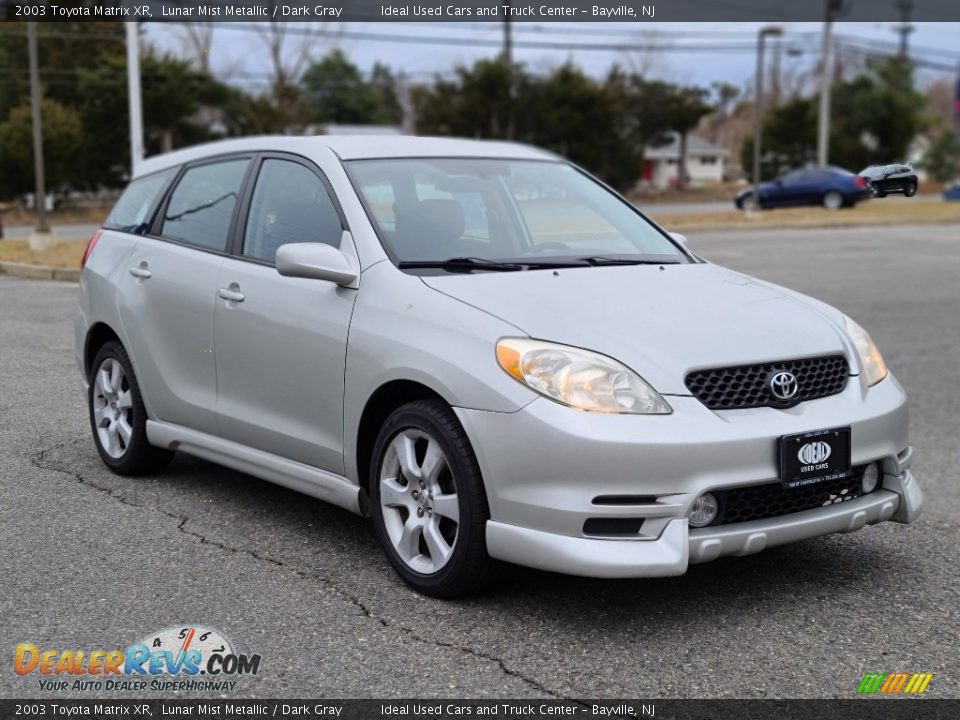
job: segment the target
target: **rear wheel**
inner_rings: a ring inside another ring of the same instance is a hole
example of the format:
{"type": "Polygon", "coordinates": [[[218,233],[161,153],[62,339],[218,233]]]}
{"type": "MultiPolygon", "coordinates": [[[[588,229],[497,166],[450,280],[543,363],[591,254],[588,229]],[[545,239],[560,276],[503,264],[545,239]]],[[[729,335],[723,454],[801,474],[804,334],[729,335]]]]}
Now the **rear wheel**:
{"type": "Polygon", "coordinates": [[[389,416],[380,431],[374,448],[370,482],[372,515],[376,535],[393,567],[410,586],[423,593],[440,597],[452,597],[471,592],[483,585],[492,562],[486,552],[485,529],[489,512],[479,467],[465,432],[450,407],[438,400],[421,400],[404,405],[389,416]]]}
{"type": "Polygon", "coordinates": [[[740,206],[744,211],[755,211],[760,209],[755,194],[751,193],[746,195],[741,199],[740,206]]]}
{"type": "Polygon", "coordinates": [[[92,364],[93,371],[88,392],[89,415],[96,447],[103,462],[113,471],[122,475],[137,475],[155,472],[165,467],[173,457],[173,453],[150,445],[147,439],[145,426],[147,415],[139,388],[129,357],[119,342],[111,341],[101,347],[92,364]]]}
{"type": "Polygon", "coordinates": [[[829,210],[835,210],[841,208],[844,202],[843,197],[839,192],[833,191],[829,191],[823,196],[822,201],[823,207],[829,210]]]}
{"type": "Polygon", "coordinates": [[[917,187],[916,183],[910,183],[905,186],[904,192],[905,197],[913,197],[916,193],[917,187]]]}

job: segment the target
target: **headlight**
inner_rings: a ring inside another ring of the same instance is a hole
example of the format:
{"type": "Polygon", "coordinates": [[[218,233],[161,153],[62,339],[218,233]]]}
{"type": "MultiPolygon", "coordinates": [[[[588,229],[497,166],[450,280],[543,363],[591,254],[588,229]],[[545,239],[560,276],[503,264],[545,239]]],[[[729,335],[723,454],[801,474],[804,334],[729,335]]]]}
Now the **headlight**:
{"type": "Polygon", "coordinates": [[[642,379],[627,367],[613,359],[587,350],[536,340],[517,338],[507,338],[497,342],[496,357],[501,367],[514,378],[539,393],[555,401],[578,409],[602,412],[640,414],[670,414],[672,410],[662,397],[642,379]]]}
{"type": "Polygon", "coordinates": [[[880,352],[866,331],[849,317],[844,316],[844,323],[849,336],[855,347],[861,363],[866,381],[868,386],[872,386],[878,383],[887,376],[888,371],[880,352]]]}

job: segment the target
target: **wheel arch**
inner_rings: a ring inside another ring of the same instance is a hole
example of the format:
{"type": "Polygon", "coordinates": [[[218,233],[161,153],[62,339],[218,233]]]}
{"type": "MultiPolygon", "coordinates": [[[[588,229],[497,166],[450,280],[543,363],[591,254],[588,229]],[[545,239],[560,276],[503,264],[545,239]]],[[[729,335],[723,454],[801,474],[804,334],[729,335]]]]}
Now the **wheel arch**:
{"type": "Polygon", "coordinates": [[[104,322],[96,322],[88,329],[85,340],[83,360],[85,377],[89,380],[91,373],[93,361],[97,353],[107,342],[116,341],[122,345],[119,335],[115,332],[111,326],[104,322]]]}
{"type": "MultiPolygon", "coordinates": [[[[450,402],[434,389],[418,381],[402,379],[396,379],[387,382],[376,389],[368,399],[361,414],[356,436],[354,460],[356,464],[358,483],[366,496],[369,492],[370,469],[372,452],[380,429],[390,414],[403,405],[417,400],[438,399],[451,406],[450,402]]],[[[361,507],[366,515],[365,501],[361,507]]]]}

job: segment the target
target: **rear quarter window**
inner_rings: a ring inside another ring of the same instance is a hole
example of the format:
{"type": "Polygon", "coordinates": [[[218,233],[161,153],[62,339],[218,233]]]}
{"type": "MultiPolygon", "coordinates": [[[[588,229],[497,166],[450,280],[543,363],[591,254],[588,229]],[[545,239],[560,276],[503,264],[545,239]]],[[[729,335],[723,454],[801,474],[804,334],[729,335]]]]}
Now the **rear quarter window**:
{"type": "Polygon", "coordinates": [[[152,210],[156,205],[165,187],[176,172],[175,168],[166,170],[133,180],[124,191],[104,223],[103,228],[111,230],[140,234],[146,231],[152,210]]]}

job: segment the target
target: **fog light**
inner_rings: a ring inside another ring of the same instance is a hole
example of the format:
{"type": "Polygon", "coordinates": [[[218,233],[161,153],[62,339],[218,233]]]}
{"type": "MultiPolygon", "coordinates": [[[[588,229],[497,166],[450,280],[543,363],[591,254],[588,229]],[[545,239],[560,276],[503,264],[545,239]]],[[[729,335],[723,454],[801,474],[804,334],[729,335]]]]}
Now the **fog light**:
{"type": "Polygon", "coordinates": [[[712,493],[705,493],[696,499],[692,505],[688,520],[690,526],[697,528],[707,526],[716,519],[719,507],[717,499],[712,493]]]}
{"type": "Polygon", "coordinates": [[[862,479],[862,494],[868,494],[877,488],[880,475],[878,464],[875,463],[868,466],[865,470],[862,479]]]}

